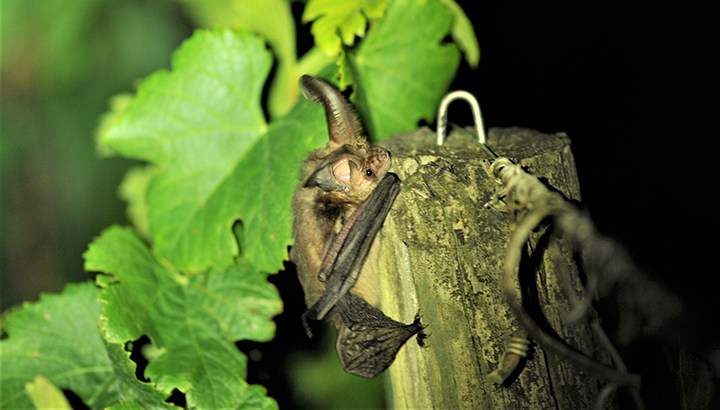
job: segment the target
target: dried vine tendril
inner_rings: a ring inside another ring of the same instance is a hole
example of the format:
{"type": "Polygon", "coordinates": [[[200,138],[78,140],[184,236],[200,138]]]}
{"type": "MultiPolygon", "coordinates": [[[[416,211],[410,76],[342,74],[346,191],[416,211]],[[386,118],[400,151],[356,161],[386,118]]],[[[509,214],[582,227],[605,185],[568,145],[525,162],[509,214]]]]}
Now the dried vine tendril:
{"type": "MultiPolygon", "coordinates": [[[[511,225],[511,235],[503,270],[503,291],[510,307],[524,330],[544,349],[555,353],[566,360],[591,372],[610,383],[602,392],[596,405],[601,406],[606,397],[618,386],[633,387],[633,395],[638,406],[643,407],[636,390],[640,385],[640,376],[628,372],[616,350],[599,325],[595,324],[591,327],[598,334],[603,347],[609,352],[617,368],[612,368],[596,361],[543,331],[522,305],[516,294],[518,275],[523,249],[533,231],[540,223],[548,218],[552,218],[555,228],[559,230],[564,238],[568,238],[578,251],[583,252],[596,248],[598,243],[605,247],[614,247],[614,243],[598,234],[590,218],[580,212],[577,207],[568,201],[558,192],[551,191],[538,178],[527,173],[522,168],[506,158],[499,158],[492,162],[486,161],[484,165],[486,171],[492,179],[504,186],[485,206],[507,212],[511,225]]],[[[608,256],[626,258],[624,252],[609,252],[602,252],[608,256]]],[[[510,374],[514,369],[504,368],[492,373],[510,374]]],[[[575,311],[574,320],[577,321],[577,312],[588,311],[580,306],[575,311]]],[[[631,265],[629,261],[624,262],[631,265]]]]}

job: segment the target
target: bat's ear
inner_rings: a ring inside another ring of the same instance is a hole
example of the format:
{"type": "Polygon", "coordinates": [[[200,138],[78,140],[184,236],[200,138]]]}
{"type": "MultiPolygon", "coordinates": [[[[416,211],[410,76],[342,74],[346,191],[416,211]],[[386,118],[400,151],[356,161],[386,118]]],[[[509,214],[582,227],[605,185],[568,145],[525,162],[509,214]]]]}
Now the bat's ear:
{"type": "Polygon", "coordinates": [[[300,88],[303,95],[309,100],[323,105],[325,110],[330,140],[337,145],[356,144],[360,137],[359,129],[352,109],[339,91],[325,80],[307,75],[303,75],[299,81],[300,88]]]}
{"type": "MultiPolygon", "coordinates": [[[[312,187],[317,186],[326,191],[331,191],[348,192],[350,188],[349,186],[339,181],[333,171],[333,169],[337,162],[344,156],[352,153],[348,145],[344,145],[330,154],[307,179],[303,187],[312,187]]],[[[348,162],[347,172],[348,174],[346,179],[349,181],[349,164],[348,162]]]]}
{"type": "Polygon", "coordinates": [[[305,182],[304,187],[312,187],[317,186],[326,191],[336,191],[345,192],[349,190],[349,186],[337,180],[333,174],[332,169],[332,165],[326,165],[315,170],[305,182]]]}

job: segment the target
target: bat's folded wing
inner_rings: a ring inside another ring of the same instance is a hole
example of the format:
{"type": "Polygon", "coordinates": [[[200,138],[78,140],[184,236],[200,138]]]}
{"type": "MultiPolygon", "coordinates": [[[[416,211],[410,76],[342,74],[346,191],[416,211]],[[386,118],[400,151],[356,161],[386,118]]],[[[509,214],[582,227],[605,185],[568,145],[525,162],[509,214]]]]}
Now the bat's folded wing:
{"type": "Polygon", "coordinates": [[[310,337],[312,333],[307,323],[307,319],[321,320],[349,291],[355,283],[364,264],[373,241],[381,227],[394,201],[400,190],[400,179],[395,173],[387,173],[367,200],[350,217],[336,237],[329,249],[321,266],[319,278],[325,285],[325,291],[315,304],[304,313],[302,317],[304,327],[310,337]]]}

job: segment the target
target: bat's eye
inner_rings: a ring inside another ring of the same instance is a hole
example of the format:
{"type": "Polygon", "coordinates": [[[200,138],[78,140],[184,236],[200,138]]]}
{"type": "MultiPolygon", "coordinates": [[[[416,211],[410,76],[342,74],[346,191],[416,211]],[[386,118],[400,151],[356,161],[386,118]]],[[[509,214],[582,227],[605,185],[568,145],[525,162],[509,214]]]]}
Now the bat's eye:
{"type": "Polygon", "coordinates": [[[368,177],[369,177],[373,176],[373,172],[372,169],[367,169],[366,172],[365,172],[368,177]]]}

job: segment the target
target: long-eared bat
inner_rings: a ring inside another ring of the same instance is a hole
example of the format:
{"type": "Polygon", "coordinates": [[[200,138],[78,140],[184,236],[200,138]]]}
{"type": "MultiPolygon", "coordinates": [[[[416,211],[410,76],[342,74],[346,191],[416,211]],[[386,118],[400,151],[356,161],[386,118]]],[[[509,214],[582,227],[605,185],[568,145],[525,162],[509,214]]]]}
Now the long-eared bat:
{"type": "Polygon", "coordinates": [[[363,267],[374,239],[400,190],[400,180],[396,174],[387,172],[391,163],[389,151],[371,146],[361,134],[353,111],[340,92],[324,80],[306,75],[300,78],[300,90],[308,100],[322,104],[325,110],[329,137],[328,145],[311,153],[303,166],[303,179],[293,198],[293,213],[294,245],[291,250],[291,259],[296,265],[308,309],[301,318],[308,337],[313,337],[307,319],[320,320],[329,314],[338,333],[336,349],[343,367],[348,373],[371,378],[383,371],[393,362],[398,351],[409,338],[416,334],[421,347],[426,336],[418,315],[412,324],[404,324],[391,319],[375,307],[379,304],[378,281],[363,267]]]}

